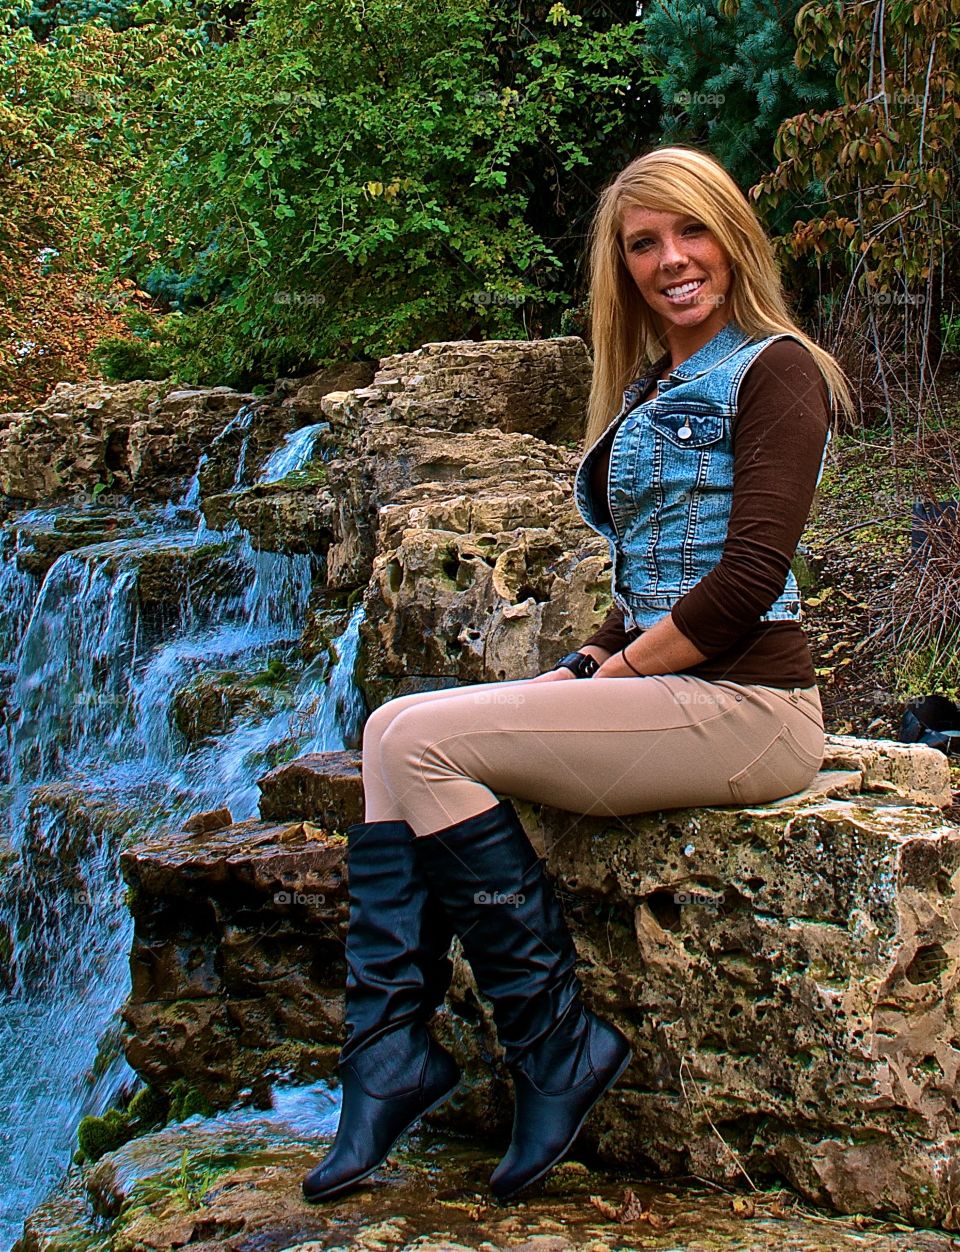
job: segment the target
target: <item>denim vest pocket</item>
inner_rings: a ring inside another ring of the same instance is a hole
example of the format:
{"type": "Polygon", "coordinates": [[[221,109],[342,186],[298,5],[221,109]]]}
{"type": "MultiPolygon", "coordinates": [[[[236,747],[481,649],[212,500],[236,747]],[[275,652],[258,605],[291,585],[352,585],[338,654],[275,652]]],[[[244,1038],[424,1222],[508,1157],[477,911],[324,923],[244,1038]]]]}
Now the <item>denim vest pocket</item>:
{"type": "Polygon", "coordinates": [[[715,412],[699,412],[686,405],[683,410],[655,409],[650,418],[651,426],[676,447],[684,449],[701,449],[719,441],[724,435],[724,418],[715,412]]]}

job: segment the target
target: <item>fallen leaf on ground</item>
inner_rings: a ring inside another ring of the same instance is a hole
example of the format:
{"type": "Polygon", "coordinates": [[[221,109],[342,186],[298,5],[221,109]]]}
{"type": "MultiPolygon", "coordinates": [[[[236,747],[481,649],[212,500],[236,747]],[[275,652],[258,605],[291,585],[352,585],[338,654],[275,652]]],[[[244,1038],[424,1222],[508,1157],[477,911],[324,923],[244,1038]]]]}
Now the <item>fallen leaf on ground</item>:
{"type": "Polygon", "coordinates": [[[654,1230],[665,1230],[675,1223],[653,1212],[650,1204],[640,1199],[632,1189],[625,1189],[622,1205],[618,1207],[609,1203],[599,1196],[591,1196],[590,1201],[605,1219],[620,1224],[625,1224],[640,1221],[647,1223],[654,1230]]]}

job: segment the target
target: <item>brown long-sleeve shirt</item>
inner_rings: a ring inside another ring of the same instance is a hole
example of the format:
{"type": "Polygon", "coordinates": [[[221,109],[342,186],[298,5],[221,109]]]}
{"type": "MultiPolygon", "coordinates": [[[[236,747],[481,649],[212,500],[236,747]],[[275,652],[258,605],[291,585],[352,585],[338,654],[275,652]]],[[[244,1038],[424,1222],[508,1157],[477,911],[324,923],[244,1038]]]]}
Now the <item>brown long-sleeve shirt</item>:
{"type": "MultiPolygon", "coordinates": [[[[809,351],[796,341],[783,338],[766,347],[752,363],[742,381],[733,428],[734,480],[730,519],[721,561],[669,610],[674,623],[708,659],[682,671],[693,676],[781,687],[805,687],[815,684],[812,660],[802,626],[791,621],[765,622],[758,620],[780,593],[811,507],[831,412],[826,384],[809,351]]],[[[643,632],[625,629],[622,611],[614,605],[599,630],[581,646],[593,645],[614,653],[643,632]]],[[[606,505],[609,451],[595,465],[590,481],[596,501],[606,505]]]]}

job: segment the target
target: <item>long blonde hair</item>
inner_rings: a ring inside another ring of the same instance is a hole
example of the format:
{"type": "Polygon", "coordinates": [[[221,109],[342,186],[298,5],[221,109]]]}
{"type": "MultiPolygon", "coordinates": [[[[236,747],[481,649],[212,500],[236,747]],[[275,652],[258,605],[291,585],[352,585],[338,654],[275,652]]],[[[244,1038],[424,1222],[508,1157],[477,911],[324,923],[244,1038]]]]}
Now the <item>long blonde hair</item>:
{"type": "Polygon", "coordinates": [[[752,206],[724,167],[709,154],[689,145],[657,148],[634,159],[604,188],[591,226],[588,250],[593,371],[585,436],[587,447],[598,439],[619,410],[624,387],[664,354],[668,344],[626,267],[620,236],[624,210],[631,204],[647,210],[688,213],[705,223],[725,252],[731,266],[730,319],[754,339],[785,332],[795,336],[808,348],[829,385],[834,413],[840,405],[848,414],[854,412],[854,399],[837,360],[800,330],[790,313],[772,247],[752,206]]]}

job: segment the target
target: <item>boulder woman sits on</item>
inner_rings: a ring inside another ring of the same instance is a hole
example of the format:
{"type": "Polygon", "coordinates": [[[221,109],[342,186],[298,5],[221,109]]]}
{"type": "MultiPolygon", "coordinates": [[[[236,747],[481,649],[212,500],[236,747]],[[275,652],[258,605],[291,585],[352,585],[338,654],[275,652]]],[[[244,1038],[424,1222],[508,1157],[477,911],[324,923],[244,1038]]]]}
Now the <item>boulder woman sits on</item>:
{"type": "Polygon", "coordinates": [[[693,147],[663,147],[633,160],[603,191],[591,230],[590,275],[594,368],[584,455],[575,479],[579,514],[611,545],[613,607],[599,631],[537,678],[402,696],[373,711],[365,726],[362,761],[366,821],[348,828],[350,909],[347,945],[346,1041],[341,1053],[342,1109],[335,1144],[302,1183],[308,1200],[336,1198],[374,1171],[414,1121],[449,1098],[461,1077],[457,1065],[426,1029],[450,982],[450,936],[458,934],[481,992],[489,999],[516,1095],[512,1140],[490,1183],[497,1198],[514,1196],[565,1157],[592,1107],[623,1073],[632,1057],[626,1038],[585,1006],[575,968],[577,955],[549,879],[506,795],[584,815],[619,816],[679,806],[767,802],[805,788],[820,767],[824,739],[821,706],[800,617],[800,594],[790,567],[823,467],[835,394],[850,409],[850,392],[835,360],[798,329],[788,310],[772,250],[750,204],[718,161],[693,147]]]}

